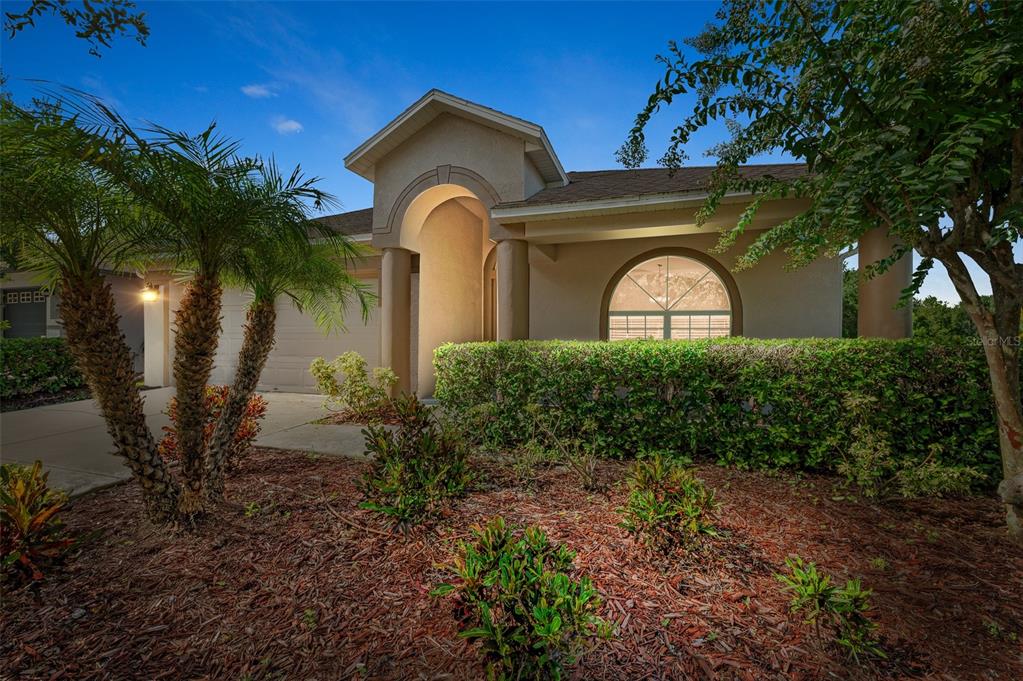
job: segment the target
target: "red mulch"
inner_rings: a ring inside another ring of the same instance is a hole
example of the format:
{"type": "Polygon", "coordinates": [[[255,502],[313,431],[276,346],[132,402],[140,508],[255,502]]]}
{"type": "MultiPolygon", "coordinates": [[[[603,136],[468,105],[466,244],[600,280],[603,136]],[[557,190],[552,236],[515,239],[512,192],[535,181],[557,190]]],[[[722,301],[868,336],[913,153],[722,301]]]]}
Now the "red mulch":
{"type": "Polygon", "coordinates": [[[332,412],[318,421],[317,423],[339,425],[364,425],[372,424],[395,425],[399,422],[393,407],[389,404],[370,411],[368,414],[358,415],[348,409],[332,412]]]}
{"type": "MultiPolygon", "coordinates": [[[[990,500],[910,502],[880,507],[852,498],[829,478],[775,476],[700,465],[699,472],[723,503],[717,525],[728,532],[700,552],[656,559],[638,549],[617,525],[624,492],[615,486],[608,497],[583,493],[567,471],[543,471],[529,487],[509,486],[509,476],[491,474],[487,487],[452,505],[446,518],[403,535],[388,533],[382,519],[358,508],[354,484],[365,462],[255,449],[227,489],[232,503],[196,534],[172,534],[141,521],[138,489],[129,483],[78,498],[64,515],[73,532],[104,532],[33,593],[26,590],[5,594],[0,639],[0,678],[274,678],[482,678],[474,646],[458,638],[453,603],[428,597],[457,538],[467,537],[467,527],[499,513],[515,523],[536,523],[578,552],[576,566],[590,575],[606,600],[601,613],[617,624],[617,637],[586,654],[573,679],[715,678],[726,679],[922,678],[939,679],[1023,679],[1023,551],[1006,544],[999,505],[990,500]],[[790,553],[800,553],[840,579],[859,575],[874,591],[875,616],[891,659],[855,665],[787,610],[787,598],[772,575],[790,553]]],[[[604,464],[607,476],[620,475],[620,466],[604,464]]]]}

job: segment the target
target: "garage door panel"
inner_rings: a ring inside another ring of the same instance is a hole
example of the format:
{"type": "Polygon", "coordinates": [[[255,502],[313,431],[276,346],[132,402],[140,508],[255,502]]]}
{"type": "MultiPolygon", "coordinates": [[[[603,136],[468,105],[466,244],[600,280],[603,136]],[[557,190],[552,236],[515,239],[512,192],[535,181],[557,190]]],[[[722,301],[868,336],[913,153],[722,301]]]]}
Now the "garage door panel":
{"type": "MultiPolygon", "coordinates": [[[[276,343],[261,377],[260,389],[301,392],[315,392],[315,384],[307,369],[313,359],[320,356],[331,359],[344,352],[354,350],[363,355],[371,368],[377,366],[379,355],[379,320],[375,307],[368,322],[364,324],[356,308],[347,315],[347,331],[325,334],[310,317],[300,312],[290,301],[285,300],[278,303],[276,343]]],[[[233,378],[238,352],[242,342],[246,308],[251,298],[238,290],[226,290],[223,301],[223,331],[211,381],[218,383],[229,383],[233,378]]],[[[375,293],[376,279],[365,281],[375,293]]]]}

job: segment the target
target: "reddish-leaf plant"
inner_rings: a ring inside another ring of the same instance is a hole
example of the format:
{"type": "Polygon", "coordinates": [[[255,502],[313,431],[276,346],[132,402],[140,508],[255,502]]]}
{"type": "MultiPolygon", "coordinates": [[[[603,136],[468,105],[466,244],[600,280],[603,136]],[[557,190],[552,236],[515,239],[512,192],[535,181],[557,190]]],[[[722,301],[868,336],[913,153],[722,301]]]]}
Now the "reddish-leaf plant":
{"type": "MultiPolygon", "coordinates": [[[[250,399],[238,429],[235,434],[230,452],[227,458],[229,467],[233,467],[247,451],[260,432],[262,418],[266,415],[267,401],[261,396],[255,393],[250,399]]],[[[207,446],[214,432],[221,412],[229,394],[229,386],[223,385],[206,386],[204,399],[205,417],[203,432],[203,444],[207,446]]],[[[167,412],[172,424],[163,428],[164,436],[159,445],[159,452],[167,460],[177,460],[180,456],[177,435],[177,427],[178,419],[176,398],[171,398],[167,412]]]]}

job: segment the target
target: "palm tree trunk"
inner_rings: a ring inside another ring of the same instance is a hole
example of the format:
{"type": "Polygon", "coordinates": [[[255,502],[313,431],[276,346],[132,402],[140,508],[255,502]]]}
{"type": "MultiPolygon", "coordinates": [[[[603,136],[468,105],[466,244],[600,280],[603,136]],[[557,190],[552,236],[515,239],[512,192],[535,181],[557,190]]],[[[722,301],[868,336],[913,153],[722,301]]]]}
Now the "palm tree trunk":
{"type": "Polygon", "coordinates": [[[167,522],[175,518],[180,490],[159,453],[153,435],[146,422],[132,354],[118,325],[118,317],[110,287],[97,271],[84,276],[62,277],[60,291],[62,299],[61,314],[69,349],[99,405],[118,455],[124,457],[131,472],[142,488],[148,515],[156,522],[167,522]]]}
{"type": "Polygon", "coordinates": [[[240,426],[249,402],[257,386],[265,364],[275,342],[276,311],[273,300],[257,300],[248,308],[243,341],[239,354],[235,377],[222,410],[208,449],[208,468],[206,492],[210,498],[218,499],[222,497],[224,470],[233,451],[235,435],[240,426]]]}
{"type": "Polygon", "coordinates": [[[197,275],[188,285],[175,316],[176,328],[173,374],[176,384],[177,412],[178,416],[177,431],[182,464],[183,486],[179,502],[179,512],[188,518],[204,513],[204,486],[206,450],[204,439],[204,427],[206,416],[205,389],[211,374],[219,337],[222,291],[218,277],[197,275]]]}

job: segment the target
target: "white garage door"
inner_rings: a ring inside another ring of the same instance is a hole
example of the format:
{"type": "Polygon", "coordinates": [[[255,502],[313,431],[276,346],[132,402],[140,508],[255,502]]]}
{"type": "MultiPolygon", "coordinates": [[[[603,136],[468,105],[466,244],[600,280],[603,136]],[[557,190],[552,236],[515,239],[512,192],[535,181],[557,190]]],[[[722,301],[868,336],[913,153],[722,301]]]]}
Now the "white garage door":
{"type": "MultiPolygon", "coordinates": [[[[369,367],[377,367],[379,360],[380,337],[378,308],[372,307],[369,322],[363,323],[357,308],[351,310],[346,319],[347,331],[326,334],[308,317],[300,313],[289,300],[280,300],[278,304],[276,344],[263,371],[260,389],[293,392],[315,392],[315,384],[309,373],[309,366],[314,358],[321,356],[329,360],[346,351],[355,350],[366,359],[369,367]]],[[[246,306],[251,298],[239,291],[228,288],[223,297],[223,329],[211,383],[229,384],[232,380],[238,352],[242,342],[246,306]]],[[[378,282],[374,279],[365,281],[375,294],[378,282]]]]}

